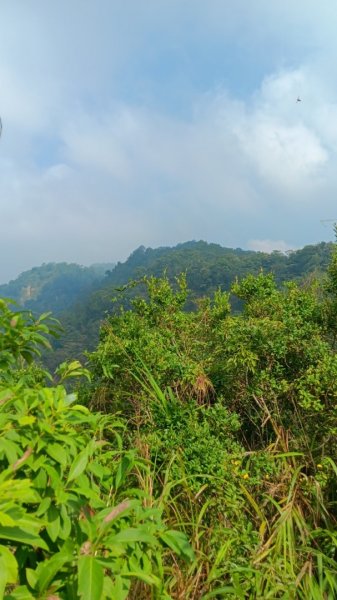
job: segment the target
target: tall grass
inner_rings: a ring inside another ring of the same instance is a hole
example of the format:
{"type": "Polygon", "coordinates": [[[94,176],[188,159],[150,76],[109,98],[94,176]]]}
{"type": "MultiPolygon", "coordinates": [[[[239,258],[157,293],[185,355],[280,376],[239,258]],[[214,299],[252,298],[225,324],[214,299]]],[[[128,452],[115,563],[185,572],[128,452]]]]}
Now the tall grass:
{"type": "MultiPolygon", "coordinates": [[[[166,563],[166,593],[174,600],[209,600],[213,598],[233,598],[255,600],[269,599],[330,600],[337,597],[337,534],[333,514],[324,499],[324,491],[315,476],[306,474],[305,457],[303,453],[290,450],[289,437],[270,415],[276,433],[275,442],[264,450],[265,459],[274,465],[274,479],[261,481],[261,487],[253,486],[243,480],[239,483],[241,493],[245,500],[244,510],[259,541],[245,549],[245,553],[238,559],[235,547],[240,547],[240,532],[233,521],[228,527],[215,527],[219,508],[219,500],[223,502],[223,511],[226,511],[226,493],[215,499],[210,492],[213,483],[219,490],[219,481],[209,476],[209,483],[203,484],[195,492],[196,476],[193,481],[185,475],[182,463],[180,479],[173,474],[173,465],[180,462],[179,451],[168,458],[166,465],[158,465],[151,455],[151,450],[142,437],[141,422],[133,439],[143,457],[148,461],[149,469],[144,477],[144,471],[137,474],[140,487],[146,492],[146,498],[153,496],[156,489],[157,501],[164,510],[167,526],[186,532],[195,551],[195,559],[187,563],[180,562],[168,551],[166,563]]],[[[176,400],[172,395],[172,391],[162,391],[145,368],[137,377],[147,398],[146,413],[151,412],[151,405],[163,411],[173,411],[176,400]]],[[[131,599],[148,598],[138,587],[131,599]]],[[[336,482],[337,466],[330,460],[331,469],[336,482]]],[[[250,458],[255,453],[250,451],[250,458]]]]}

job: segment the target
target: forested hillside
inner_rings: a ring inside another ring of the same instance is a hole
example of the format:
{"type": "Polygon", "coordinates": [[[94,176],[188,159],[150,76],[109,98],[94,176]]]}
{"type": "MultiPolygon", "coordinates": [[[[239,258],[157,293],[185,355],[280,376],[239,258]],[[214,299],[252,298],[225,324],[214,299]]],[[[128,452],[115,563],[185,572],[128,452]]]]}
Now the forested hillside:
{"type": "Polygon", "coordinates": [[[41,348],[47,349],[56,324],[47,314],[39,318],[28,312],[13,311],[6,301],[0,299],[0,595],[5,600],[182,600],[241,599],[334,600],[337,596],[337,438],[337,246],[323,278],[285,282],[279,287],[272,273],[250,273],[231,284],[230,290],[206,294],[191,311],[186,275],[180,274],[172,284],[168,276],[144,275],[140,283],[133,283],[127,307],[106,318],[100,330],[100,340],[88,357],[87,370],[74,360],[61,364],[53,374],[40,367],[41,348]],[[233,312],[233,303],[241,301],[241,312],[233,312]]]}
{"type": "Polygon", "coordinates": [[[0,285],[0,296],[10,298],[16,301],[20,306],[39,313],[51,310],[56,316],[72,305],[82,297],[87,296],[94,285],[98,285],[104,277],[106,271],[114,267],[112,263],[92,265],[91,267],[84,267],[76,264],[60,263],[47,263],[25,272],[15,279],[7,284],[0,285]]]}
{"type": "MultiPolygon", "coordinates": [[[[119,310],[120,305],[128,306],[134,294],[133,288],[123,289],[130,281],[139,280],[145,275],[153,275],[159,277],[165,273],[172,283],[177,275],[184,272],[190,293],[185,310],[195,310],[197,298],[213,293],[218,289],[228,291],[235,278],[258,273],[261,269],[267,273],[272,272],[278,285],[287,280],[302,280],[310,276],[320,277],[327,267],[331,255],[332,243],[322,243],[284,254],[276,251],[270,254],[259,252],[225,248],[217,244],[190,241],[173,247],[162,247],[156,249],[141,247],[134,251],[126,261],[118,264],[106,263],[85,267],[74,264],[60,263],[45,264],[23,273],[15,280],[0,286],[0,296],[14,299],[21,306],[38,314],[50,311],[59,318],[64,328],[64,332],[59,339],[54,341],[54,354],[46,357],[49,367],[54,368],[66,358],[83,356],[83,351],[94,347],[98,340],[99,326],[106,315],[119,310]]],[[[233,310],[240,308],[240,302],[232,298],[233,310]]]]}
{"type": "Polygon", "coordinates": [[[325,270],[330,260],[332,244],[323,242],[316,245],[307,246],[300,250],[290,251],[286,254],[276,251],[269,253],[226,248],[219,245],[202,241],[196,242],[191,241],[170,248],[164,247],[156,249],[141,247],[134,251],[125,263],[118,263],[108,276],[106,280],[106,285],[124,283],[130,279],[134,279],[146,274],[152,274],[159,277],[166,269],[169,279],[186,270],[188,286],[198,296],[218,288],[227,289],[236,277],[241,277],[249,273],[253,273],[263,269],[268,272],[273,271],[278,282],[286,280],[300,278],[317,270],[325,270]]]}
{"type": "MultiPolygon", "coordinates": [[[[320,276],[327,267],[331,254],[332,244],[324,243],[308,246],[302,249],[286,254],[275,252],[271,254],[227,248],[201,241],[197,242],[192,241],[169,248],[165,247],[154,249],[141,247],[134,251],[124,263],[118,263],[95,288],[90,294],[80,296],[81,300],[77,302],[60,316],[61,321],[65,328],[65,334],[55,344],[55,353],[52,360],[51,368],[68,356],[78,357],[84,349],[92,349],[98,340],[99,325],[106,315],[119,309],[121,303],[127,306],[134,293],[132,288],[121,294],[118,290],[124,286],[131,280],[139,280],[145,275],[161,276],[165,272],[170,281],[174,282],[176,276],[182,272],[186,273],[186,279],[190,294],[186,309],[190,310],[195,308],[195,300],[219,289],[227,291],[237,276],[240,278],[248,274],[257,274],[262,268],[266,273],[273,272],[278,285],[287,280],[300,280],[312,275],[320,276]]],[[[237,299],[233,299],[234,307],[239,305],[237,299]]],[[[44,306],[42,310],[48,310],[48,306],[44,306]]]]}

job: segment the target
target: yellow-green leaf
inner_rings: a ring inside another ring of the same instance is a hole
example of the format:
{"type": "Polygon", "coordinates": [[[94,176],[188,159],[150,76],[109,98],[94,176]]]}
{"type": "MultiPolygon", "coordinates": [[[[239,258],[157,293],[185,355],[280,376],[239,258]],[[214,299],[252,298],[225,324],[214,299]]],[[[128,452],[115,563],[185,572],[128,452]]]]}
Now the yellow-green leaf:
{"type": "Polygon", "coordinates": [[[78,564],[78,592],[81,600],[101,600],[103,591],[104,576],[102,567],[93,556],[87,555],[83,555],[79,557],[78,564]]]}
{"type": "Polygon", "coordinates": [[[75,479],[80,475],[83,473],[86,468],[88,461],[88,451],[89,450],[85,449],[77,455],[69,471],[68,479],[68,483],[69,482],[75,479]]]}

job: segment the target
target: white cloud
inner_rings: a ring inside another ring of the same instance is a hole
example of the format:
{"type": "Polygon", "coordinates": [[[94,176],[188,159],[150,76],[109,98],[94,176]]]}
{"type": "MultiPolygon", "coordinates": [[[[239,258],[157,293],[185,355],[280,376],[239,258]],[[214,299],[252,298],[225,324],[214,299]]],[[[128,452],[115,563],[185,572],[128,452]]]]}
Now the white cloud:
{"type": "Polygon", "coordinates": [[[319,136],[309,127],[300,122],[291,126],[286,121],[276,115],[268,116],[261,109],[246,118],[243,128],[237,132],[241,144],[242,150],[254,164],[260,177],[275,188],[290,193],[290,199],[293,200],[295,192],[299,201],[302,197],[297,192],[306,190],[319,182],[319,177],[322,167],[329,161],[329,156],[319,136]]]}
{"type": "Polygon", "coordinates": [[[326,142],[326,130],[324,118],[308,117],[296,103],[296,80],[306,81],[303,73],[282,72],[263,82],[260,90],[246,103],[236,101],[225,94],[217,92],[195,100],[194,118],[188,121],[131,106],[118,107],[102,117],[81,115],[64,131],[63,138],[66,159],[72,163],[92,170],[106,172],[113,180],[122,182],[127,190],[148,187],[150,197],[152,184],[159,183],[158,193],[165,193],[165,184],[181,190],[186,194],[184,202],[186,206],[200,202],[212,208],[247,211],[263,206],[273,192],[278,197],[284,195],[283,202],[295,203],[309,202],[324,180],[324,169],[329,163],[333,147],[326,142]]]}
{"type": "Polygon", "coordinates": [[[337,133],[337,87],[334,76],[337,45],[334,26],[337,8],[331,0],[318,7],[312,0],[296,2],[258,0],[250,5],[244,0],[233,2],[189,0],[138,3],[133,0],[107,0],[46,3],[41,0],[11,1],[0,11],[0,111],[5,125],[0,145],[0,253],[13,258],[0,273],[0,281],[16,271],[46,260],[75,260],[83,262],[122,259],[137,245],[170,244],[192,238],[203,238],[234,246],[252,244],[280,244],[280,250],[330,236],[318,223],[335,212],[337,133]]]}
{"type": "Polygon", "coordinates": [[[272,253],[274,251],[279,251],[285,253],[290,250],[296,249],[283,240],[276,240],[264,239],[262,240],[252,240],[248,241],[247,245],[247,249],[268,253],[272,253]]]}

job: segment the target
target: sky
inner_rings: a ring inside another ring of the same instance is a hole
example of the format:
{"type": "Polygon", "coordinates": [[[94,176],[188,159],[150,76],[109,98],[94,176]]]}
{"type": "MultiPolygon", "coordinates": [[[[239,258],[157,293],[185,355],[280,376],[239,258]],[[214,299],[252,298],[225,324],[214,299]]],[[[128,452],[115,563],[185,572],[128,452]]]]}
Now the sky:
{"type": "Polygon", "coordinates": [[[3,127],[0,143],[0,284],[30,268],[46,262],[74,262],[85,264],[123,260],[139,245],[155,247],[202,239],[225,246],[267,251],[295,249],[305,245],[333,239],[333,221],[337,220],[337,75],[336,1],[290,0],[75,0],[2,0],[0,7],[0,111],[3,127]]]}

